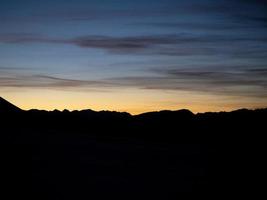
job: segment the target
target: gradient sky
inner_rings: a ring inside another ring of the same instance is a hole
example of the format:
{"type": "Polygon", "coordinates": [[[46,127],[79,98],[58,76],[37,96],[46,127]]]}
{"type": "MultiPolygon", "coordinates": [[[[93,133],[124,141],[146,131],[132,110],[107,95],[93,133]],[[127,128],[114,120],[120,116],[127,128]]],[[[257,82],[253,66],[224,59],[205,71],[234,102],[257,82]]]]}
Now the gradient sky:
{"type": "Polygon", "coordinates": [[[267,107],[267,2],[262,0],[120,0],[0,0],[0,95],[8,100],[24,109],[34,108],[51,110],[56,109],[86,109],[127,111],[133,113],[139,113],[153,110],[170,109],[174,110],[186,108],[196,112],[230,110],[245,107],[250,108],[267,107]]]}

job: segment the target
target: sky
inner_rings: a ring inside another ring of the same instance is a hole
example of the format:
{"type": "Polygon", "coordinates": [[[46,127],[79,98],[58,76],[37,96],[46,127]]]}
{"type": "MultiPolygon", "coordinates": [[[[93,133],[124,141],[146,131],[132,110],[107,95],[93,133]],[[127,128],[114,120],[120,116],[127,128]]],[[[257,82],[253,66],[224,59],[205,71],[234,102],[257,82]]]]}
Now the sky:
{"type": "Polygon", "coordinates": [[[189,109],[194,112],[221,111],[235,110],[241,108],[254,108],[267,107],[267,1],[261,0],[124,0],[0,0],[0,95],[23,109],[30,109],[34,108],[47,110],[62,109],[78,110],[85,109],[126,111],[134,114],[157,110],[170,110],[189,109]]]}

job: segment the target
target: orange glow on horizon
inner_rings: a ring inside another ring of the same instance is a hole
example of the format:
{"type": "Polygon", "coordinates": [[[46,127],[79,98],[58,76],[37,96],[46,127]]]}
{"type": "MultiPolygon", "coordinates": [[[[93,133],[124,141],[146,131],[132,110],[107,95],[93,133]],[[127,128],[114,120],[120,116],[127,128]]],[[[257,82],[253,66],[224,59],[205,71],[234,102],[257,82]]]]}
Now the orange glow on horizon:
{"type": "Polygon", "coordinates": [[[22,92],[11,92],[5,93],[2,97],[24,110],[34,109],[45,110],[53,110],[55,109],[62,110],[66,109],[71,110],[77,110],[90,109],[98,111],[103,110],[126,112],[133,114],[138,114],[146,112],[164,110],[171,110],[188,109],[195,113],[199,112],[228,111],[244,108],[250,108],[250,109],[267,107],[267,103],[264,101],[261,102],[254,99],[242,99],[235,97],[229,97],[206,95],[187,92],[168,92],[151,90],[129,89],[127,90],[100,92],[83,92],[63,91],[41,90],[43,91],[33,90],[29,90],[22,92]]]}

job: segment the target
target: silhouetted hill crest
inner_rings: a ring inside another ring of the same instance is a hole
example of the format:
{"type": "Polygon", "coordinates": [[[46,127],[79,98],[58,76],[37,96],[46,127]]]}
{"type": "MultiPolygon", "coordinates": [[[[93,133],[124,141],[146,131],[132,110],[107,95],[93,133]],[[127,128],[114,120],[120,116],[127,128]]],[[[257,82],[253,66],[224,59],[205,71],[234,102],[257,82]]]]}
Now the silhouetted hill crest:
{"type": "Polygon", "coordinates": [[[21,109],[9,102],[1,97],[0,98],[0,112],[5,112],[3,113],[10,112],[17,112],[22,111],[21,109]]]}
{"type": "Polygon", "coordinates": [[[46,115],[61,116],[71,116],[75,117],[76,116],[84,118],[88,118],[93,119],[93,118],[100,119],[106,119],[104,120],[115,118],[131,118],[143,120],[158,120],[156,121],[165,120],[170,120],[175,119],[184,120],[188,120],[192,119],[196,117],[214,117],[220,115],[220,116],[233,115],[245,117],[253,113],[267,113],[267,108],[250,110],[245,108],[232,111],[228,112],[223,111],[219,112],[209,112],[193,114],[190,110],[185,109],[170,111],[172,110],[167,110],[148,112],[136,115],[132,115],[129,113],[125,112],[109,111],[105,110],[99,111],[95,111],[90,109],[78,110],[68,111],[70,110],[64,109],[62,112],[56,109],[52,111],[33,109],[26,111],[23,110],[14,105],[1,97],[0,98],[0,113],[11,113],[15,112],[19,113],[23,111],[28,114],[33,115],[43,115],[48,116],[46,115]]]}
{"type": "Polygon", "coordinates": [[[177,118],[190,119],[194,117],[196,115],[189,110],[185,109],[181,109],[181,110],[172,111],[170,110],[166,110],[151,112],[143,113],[135,116],[135,117],[143,119],[153,118],[156,119],[158,118],[160,120],[162,118],[168,119],[171,118],[177,118]]]}

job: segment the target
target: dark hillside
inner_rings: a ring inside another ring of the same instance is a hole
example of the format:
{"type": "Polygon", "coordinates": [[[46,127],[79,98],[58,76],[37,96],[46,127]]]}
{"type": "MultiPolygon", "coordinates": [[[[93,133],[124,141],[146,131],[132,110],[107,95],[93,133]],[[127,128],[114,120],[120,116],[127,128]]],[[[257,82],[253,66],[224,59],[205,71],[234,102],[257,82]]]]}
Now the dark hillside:
{"type": "Polygon", "coordinates": [[[1,130],[1,145],[3,174],[2,179],[5,183],[4,191],[8,191],[10,196],[27,196],[36,199],[103,199],[115,197],[126,199],[176,199],[186,192],[188,194],[198,194],[212,195],[216,198],[233,192],[237,194],[243,191],[254,192],[259,188],[255,179],[261,175],[262,161],[264,157],[264,142],[267,117],[267,109],[249,110],[244,109],[231,112],[209,113],[194,114],[187,110],[151,112],[135,116],[125,113],[103,111],[97,112],[91,110],[77,111],[41,111],[35,110],[23,111],[4,100],[0,98],[0,109],[5,112],[0,112],[1,130]]]}

